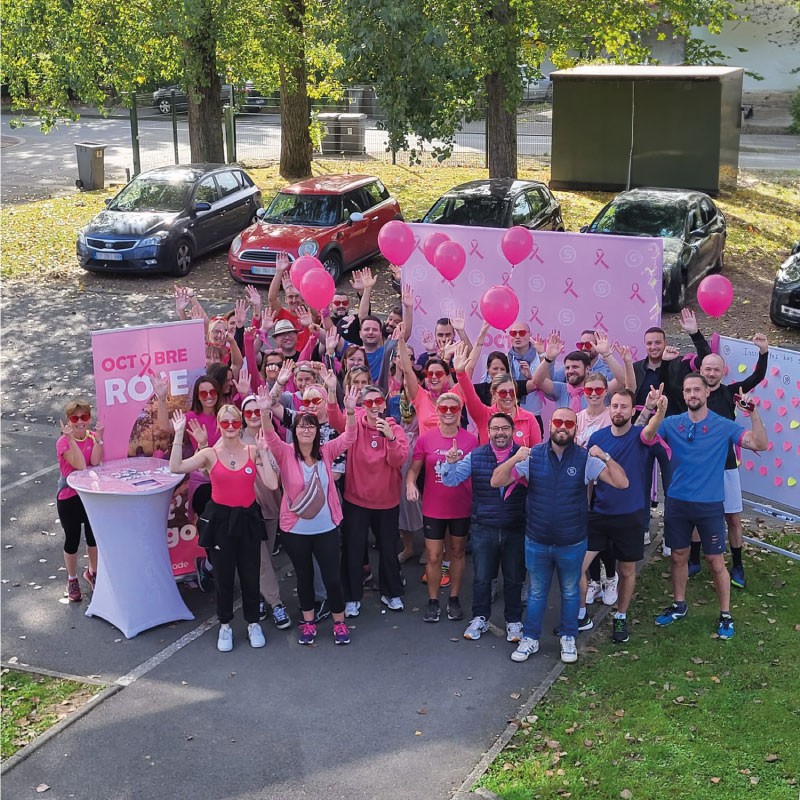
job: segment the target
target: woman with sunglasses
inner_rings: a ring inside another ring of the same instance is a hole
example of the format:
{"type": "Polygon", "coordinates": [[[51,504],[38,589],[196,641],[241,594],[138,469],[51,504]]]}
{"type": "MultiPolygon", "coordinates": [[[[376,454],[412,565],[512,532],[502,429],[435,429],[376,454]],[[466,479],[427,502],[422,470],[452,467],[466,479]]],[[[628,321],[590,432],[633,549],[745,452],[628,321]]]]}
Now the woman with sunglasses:
{"type": "Polygon", "coordinates": [[[61,435],[55,444],[61,476],[58,483],[56,510],[65,535],[64,550],[64,561],[68,576],[67,595],[70,601],[79,602],[82,597],[78,576],[78,554],[83,526],[89,563],[82,576],[93,591],[97,572],[97,549],[94,537],[85,509],[78,493],[66,484],[66,478],[73,472],[101,464],[103,454],[103,423],[98,421],[93,432],[89,429],[91,420],[91,405],[87,399],[79,397],[67,403],[65,410],[65,420],[61,425],[61,435]]]}
{"type": "Polygon", "coordinates": [[[357,434],[355,412],[358,391],[350,388],[343,399],[348,421],[343,434],[325,444],[321,443],[320,424],[316,414],[301,413],[296,416],[293,425],[293,440],[291,444],[282,441],[276,433],[269,413],[270,397],[263,387],[259,391],[257,403],[262,412],[262,424],[267,444],[278,462],[283,490],[280,512],[283,545],[294,567],[297,578],[297,592],[303,619],[298,640],[301,645],[312,645],[316,637],[314,577],[313,558],[317,559],[334,621],[333,629],[335,645],[349,645],[350,635],[344,616],[345,604],[340,575],[340,548],[339,525],[342,520],[342,510],[332,472],[332,462],[354,443],[357,434]]]}
{"type": "Polygon", "coordinates": [[[453,392],[445,392],[438,397],[436,402],[437,428],[421,433],[416,443],[412,462],[406,476],[406,495],[411,502],[420,498],[416,482],[424,465],[424,476],[422,503],[425,543],[428,560],[426,571],[429,599],[423,620],[432,623],[439,621],[441,611],[438,596],[442,576],[441,569],[445,548],[450,560],[450,594],[447,611],[449,620],[463,620],[459,596],[465,561],[465,544],[469,529],[472,500],[471,481],[467,480],[455,487],[448,487],[443,484],[441,476],[448,452],[455,446],[462,457],[473,450],[478,444],[475,436],[460,427],[462,398],[453,392]]]}
{"type": "Polygon", "coordinates": [[[170,455],[170,471],[181,475],[203,469],[208,472],[212,491],[211,498],[199,518],[200,544],[212,552],[215,579],[217,616],[220,622],[217,647],[220,652],[229,652],[233,646],[233,633],[230,625],[233,615],[235,575],[239,577],[244,618],[248,624],[247,633],[251,646],[255,648],[263,647],[266,643],[259,621],[259,582],[261,542],[265,535],[263,520],[256,499],[256,478],[260,478],[267,490],[278,489],[278,477],[269,459],[263,435],[256,446],[246,444],[241,440],[242,414],[234,405],[223,405],[217,415],[220,437],[213,447],[204,447],[187,459],[182,458],[183,438],[187,424],[186,415],[179,409],[173,413],[172,420],[175,436],[170,455]]]}
{"type": "Polygon", "coordinates": [[[489,443],[488,424],[491,416],[498,412],[506,414],[514,420],[513,444],[530,447],[540,442],[542,438],[538,422],[533,414],[519,407],[516,394],[515,382],[508,373],[498,373],[491,379],[491,406],[484,405],[479,398],[466,370],[468,359],[468,351],[466,345],[460,344],[454,354],[454,365],[459,385],[462,389],[467,409],[477,428],[479,444],[489,443]]]}
{"type": "MultiPolygon", "coordinates": [[[[381,602],[391,610],[401,612],[404,608],[402,598],[404,594],[397,552],[399,529],[399,500],[401,492],[401,473],[408,451],[408,443],[404,432],[394,419],[385,416],[386,401],[381,389],[368,385],[362,392],[362,411],[357,415],[356,440],[349,453],[350,467],[344,490],[342,570],[346,603],[345,617],[358,617],[363,595],[364,559],[369,529],[373,532],[379,553],[379,588],[381,592],[381,602]]],[[[331,382],[328,395],[328,413],[334,426],[341,430],[344,421],[336,401],[335,387],[331,382]]]]}
{"type": "Polygon", "coordinates": [[[449,364],[441,358],[431,356],[427,361],[425,367],[425,388],[421,386],[414,369],[404,337],[400,335],[397,347],[407,395],[414,406],[417,415],[420,433],[436,430],[439,424],[436,408],[437,398],[444,393],[453,393],[459,397],[459,401],[463,407],[463,392],[459,385],[453,385],[449,364]]]}
{"type": "MultiPolygon", "coordinates": [[[[272,560],[272,555],[277,537],[280,502],[280,488],[269,489],[257,474],[255,491],[266,531],[266,536],[261,542],[259,584],[260,588],[259,609],[259,619],[263,620],[267,614],[267,603],[271,607],[273,622],[278,629],[285,629],[291,627],[291,621],[280,595],[279,585],[272,560]]],[[[257,406],[257,395],[249,395],[242,401],[242,413],[244,424],[242,430],[242,440],[245,445],[258,446],[259,434],[261,430],[261,409],[257,406]]],[[[264,451],[262,458],[266,457],[276,475],[278,471],[277,464],[269,451],[264,451]]]]}

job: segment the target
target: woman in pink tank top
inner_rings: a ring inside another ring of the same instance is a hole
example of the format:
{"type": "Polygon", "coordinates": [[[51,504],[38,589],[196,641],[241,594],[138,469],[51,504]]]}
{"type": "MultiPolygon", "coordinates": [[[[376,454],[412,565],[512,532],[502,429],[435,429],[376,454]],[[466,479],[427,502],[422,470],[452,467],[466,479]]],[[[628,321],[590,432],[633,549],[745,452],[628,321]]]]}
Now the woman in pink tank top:
{"type": "Polygon", "coordinates": [[[257,475],[268,489],[278,489],[278,477],[267,456],[263,435],[255,446],[244,444],[241,439],[242,414],[234,405],[224,405],[217,414],[220,437],[213,447],[204,447],[187,459],[182,458],[183,438],[186,427],[186,417],[181,410],[174,411],[172,420],[175,436],[170,455],[170,471],[183,475],[201,468],[208,471],[211,483],[211,498],[199,518],[200,545],[209,549],[214,567],[217,615],[221,624],[217,646],[221,652],[230,651],[234,645],[230,623],[233,617],[234,581],[238,571],[242,597],[243,614],[248,626],[247,633],[252,647],[263,647],[266,643],[259,621],[259,598],[260,549],[265,530],[255,493],[255,483],[257,475]]]}

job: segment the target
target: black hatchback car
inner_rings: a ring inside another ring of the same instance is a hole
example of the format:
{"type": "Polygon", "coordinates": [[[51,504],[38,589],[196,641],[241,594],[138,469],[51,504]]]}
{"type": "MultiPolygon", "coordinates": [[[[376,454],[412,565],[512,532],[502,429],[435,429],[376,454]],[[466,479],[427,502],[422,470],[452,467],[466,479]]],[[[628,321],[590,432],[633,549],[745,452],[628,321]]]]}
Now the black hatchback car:
{"type": "Polygon", "coordinates": [[[790,257],[782,264],[776,275],[770,305],[770,318],[774,324],[787,327],[800,328],[800,242],[796,242],[792,249],[790,257]]]}
{"type": "Polygon", "coordinates": [[[581,232],[620,235],[659,237],[663,239],[663,307],[665,311],[679,311],[685,304],[687,287],[694,285],[711,272],[720,272],[724,265],[724,250],[726,238],[726,220],[711,199],[705,193],[679,189],[641,188],[620,193],[601,210],[590,225],[581,228],[581,232]]]}
{"type": "Polygon", "coordinates": [[[139,272],[168,272],[179,277],[188,274],[196,256],[229,244],[242,230],[255,221],[256,212],[261,206],[261,192],[248,175],[238,167],[220,164],[192,164],[158,168],[138,175],[113,198],[107,201],[107,207],[78,233],[77,256],[81,267],[92,272],[134,273],[139,272]]]}
{"type": "Polygon", "coordinates": [[[507,179],[490,179],[473,181],[456,186],[437,200],[420,222],[426,223],[503,228],[520,226],[535,230],[565,231],[559,202],[542,182],[507,179]]]}

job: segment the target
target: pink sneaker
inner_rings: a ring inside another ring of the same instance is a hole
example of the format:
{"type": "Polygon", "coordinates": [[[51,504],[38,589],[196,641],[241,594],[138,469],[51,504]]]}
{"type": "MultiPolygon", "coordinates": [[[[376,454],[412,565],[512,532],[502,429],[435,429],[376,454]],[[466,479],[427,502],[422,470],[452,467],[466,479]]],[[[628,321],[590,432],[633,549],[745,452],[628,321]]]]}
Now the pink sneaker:
{"type": "Polygon", "coordinates": [[[92,591],[93,591],[95,587],[96,577],[96,573],[92,573],[88,567],[83,571],[83,576],[84,580],[88,583],[92,591]]]}
{"type": "Polygon", "coordinates": [[[343,622],[336,623],[336,621],[333,626],[334,641],[336,645],[345,645],[350,643],[350,639],[348,626],[343,622]]]}
{"type": "Polygon", "coordinates": [[[81,601],[82,595],[79,582],[77,578],[68,579],[68,589],[67,594],[70,601],[75,602],[81,601]]]}

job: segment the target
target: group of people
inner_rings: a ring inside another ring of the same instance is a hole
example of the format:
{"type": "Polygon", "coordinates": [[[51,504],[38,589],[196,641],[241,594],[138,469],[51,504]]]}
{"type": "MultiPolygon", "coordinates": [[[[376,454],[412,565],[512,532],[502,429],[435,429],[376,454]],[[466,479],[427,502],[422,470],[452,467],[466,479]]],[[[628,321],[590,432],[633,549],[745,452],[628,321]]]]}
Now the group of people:
{"type": "MultiPolygon", "coordinates": [[[[253,286],[228,315],[208,318],[191,290],[176,287],[176,308],[181,318],[203,317],[207,331],[207,373],[196,381],[186,413],[168,394],[166,381],[152,374],[160,427],[174,436],[169,459],[170,471],[189,475],[190,504],[207,557],[198,559],[198,586],[216,593],[220,652],[231,650],[235,576],[238,572],[248,639],[254,648],[266,644],[260,622],[271,614],[278,629],[292,626],[271,560],[281,546],[293,564],[301,615],[298,642],[314,644],[319,623],[331,614],[335,645],[351,642],[347,620],[360,615],[365,586],[370,581],[369,532],[377,547],[379,600],[392,613],[404,611],[402,564],[415,557],[414,534],[422,530],[428,600],[421,619],[427,623],[465,619],[460,596],[469,551],[473,570],[472,608],[463,636],[474,641],[489,630],[494,583],[502,569],[505,630],[513,661],[524,661],[538,650],[552,577],[557,572],[561,598],[559,627],[562,661],[575,662],[577,632],[593,627],[587,608],[597,597],[615,607],[612,637],[619,644],[629,639],[627,615],[635,584],[635,567],[649,541],[650,511],[658,469],[665,497],[664,553],[671,557],[673,601],[654,621],[667,626],[686,615],[686,579],[699,572],[702,547],[720,603],[719,638],[734,636],[729,585],[745,587],[741,548],[741,496],[734,448],[767,449],[766,431],[747,393],[765,376],[768,345],[764,335],[753,337],[761,354],[753,375],[736,383],[723,383],[724,361],[711,351],[691,311],[682,311],[680,328],[691,337],[697,354],[682,358],[659,327],[644,332],[645,358],[634,362],[630,348],[612,345],[605,333],[587,328],[572,348],[555,331],[544,340],[520,319],[508,330],[508,348],[483,355],[486,324],[473,344],[466,332],[463,312],[441,320],[422,339],[426,351],[416,354],[408,343],[412,331],[414,296],[409,286],[384,321],[371,312],[375,278],[368,268],[352,274],[357,306],[338,292],[327,309],[308,309],[293,283],[288,256],[280,254],[265,306],[253,286]],[[731,573],[723,561],[727,537],[732,543],[731,573]],[[737,408],[752,421],[747,430],[735,420],[737,408]],[[545,398],[556,403],[547,423],[543,417],[545,398]]],[[[91,410],[86,399],[71,402],[57,447],[62,475],[102,460],[102,428],[89,432],[91,410]]],[[[76,558],[83,523],[91,562],[83,577],[91,586],[96,572],[96,548],[79,498],[65,485],[58,490],[71,600],[80,599],[76,558]]]]}

